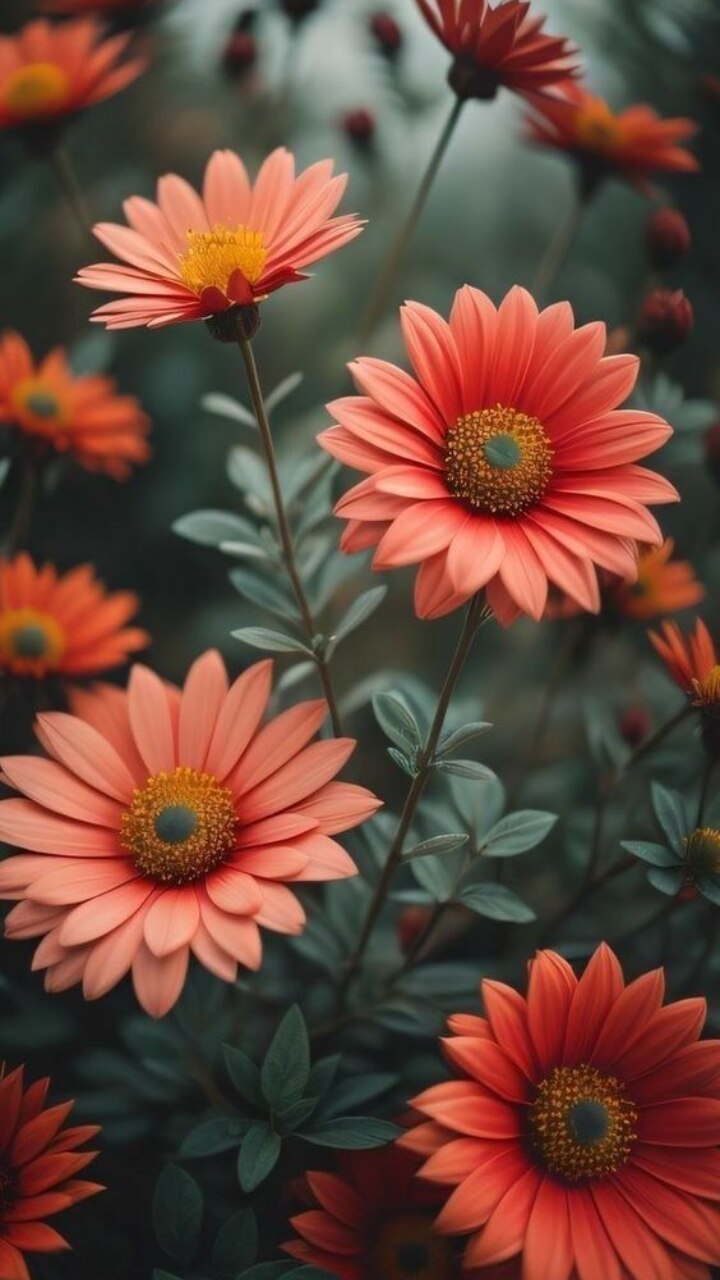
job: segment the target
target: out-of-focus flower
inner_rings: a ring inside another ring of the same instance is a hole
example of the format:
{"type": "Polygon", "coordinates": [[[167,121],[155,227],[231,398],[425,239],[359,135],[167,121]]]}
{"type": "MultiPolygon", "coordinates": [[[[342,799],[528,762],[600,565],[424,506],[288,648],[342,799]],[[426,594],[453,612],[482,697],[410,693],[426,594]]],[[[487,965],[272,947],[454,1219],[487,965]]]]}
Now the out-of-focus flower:
{"type": "Polygon", "coordinates": [[[255,9],[245,9],[240,13],[228,38],[222,53],[222,68],[231,79],[242,79],[255,66],[258,56],[258,44],[253,29],[257,15],[255,9]]]}
{"type": "Polygon", "coordinates": [[[381,360],[362,358],[349,366],[362,396],[343,398],[328,406],[339,425],[321,434],[320,443],[335,457],[370,476],[342,497],[335,511],[348,522],[341,545],[349,553],[377,546],[373,565],[377,570],[419,563],[414,602],[419,616],[433,619],[456,609],[484,587],[491,610],[506,624],[524,612],[539,620],[546,607],[549,581],[593,613],[601,607],[596,565],[629,580],[635,576],[637,553],[630,539],[659,545],[663,538],[645,503],[675,501],[676,490],[663,478],[635,464],[666,441],[672,429],[657,415],[618,408],[634,388],[639,363],[635,355],[604,357],[605,326],[597,322],[575,330],[571,305],[561,302],[541,312],[525,289],[513,288],[497,310],[485,294],[468,286],[458,292],[448,323],[428,307],[409,302],[402,311],[403,330],[415,377],[381,360]]]}
{"type": "Polygon", "coordinates": [[[129,477],[132,466],[146,462],[150,455],[146,437],[149,427],[149,420],[134,397],[116,395],[114,380],[104,375],[72,375],[63,351],[58,347],[36,365],[26,341],[17,333],[9,331],[0,337],[0,422],[20,431],[38,448],[70,454],[88,470],[103,472],[119,480],[129,477]]]}
{"type": "Polygon", "coordinates": [[[685,258],[691,248],[692,240],[690,229],[686,219],[680,211],[668,206],[659,209],[652,214],[648,221],[646,232],[646,242],[649,261],[653,267],[664,270],[675,266],[685,258]]]}
{"type": "Polygon", "coordinates": [[[56,26],[43,19],[32,21],[14,35],[0,36],[0,129],[18,129],[39,145],[44,138],[50,146],[56,141],[58,127],[80,111],[119,92],[139,76],[146,64],[141,57],[123,58],[130,38],[126,35],[105,37],[102,25],[91,18],[79,18],[56,26]]]}
{"type": "Polygon", "coordinates": [[[398,56],[402,48],[404,38],[402,29],[394,16],[386,11],[377,11],[370,15],[369,24],[369,29],[379,51],[390,61],[394,61],[398,56]]]}
{"type": "Polygon", "coordinates": [[[423,933],[432,917],[434,911],[431,907],[423,905],[411,905],[403,908],[398,917],[397,924],[397,935],[400,946],[403,952],[408,952],[423,933]]]}
{"type": "Polygon", "coordinates": [[[19,677],[40,679],[49,675],[73,677],[95,676],[126,662],[130,654],[149,644],[149,635],[139,628],[125,625],[139,609],[139,599],[131,592],[106,593],[90,565],[83,565],[61,575],[51,563],[37,568],[28,554],[22,552],[10,560],[0,560],[0,670],[19,677]]]}
{"type": "Polygon", "coordinates": [[[674,1276],[709,1280],[708,1264],[720,1262],[718,1143],[720,1139],[720,1040],[699,1041],[706,1013],[704,999],[684,1000],[663,1009],[663,970],[652,971],[626,986],[618,960],[605,944],[594,953],[579,981],[562,956],[540,951],[530,965],[528,996],[490,979],[481,984],[486,1016],[457,1015],[448,1022],[453,1037],[443,1041],[444,1051],[459,1078],[427,1089],[412,1103],[428,1120],[402,1138],[400,1143],[428,1157],[421,1174],[454,1188],[435,1223],[443,1233],[470,1236],[464,1256],[466,1266],[482,1268],[521,1255],[526,1279],[542,1272],[556,1280],[572,1276],[674,1276]]]}
{"type": "Polygon", "coordinates": [[[662,119],[647,105],[636,105],[615,114],[605,100],[572,83],[567,83],[561,96],[538,98],[534,104],[538,115],[528,120],[531,138],[537,143],[567,153],[580,165],[584,192],[591,193],[603,178],[614,176],[627,181],[646,193],[650,191],[649,179],[656,174],[676,172],[693,172],[699,169],[698,159],[682,145],[695,134],[697,126],[690,118],[662,119]]]}
{"type": "Polygon", "coordinates": [[[633,583],[622,582],[609,590],[608,594],[611,607],[628,617],[644,621],[666,614],[677,612],[697,604],[705,597],[705,589],[696,577],[693,567],[688,561],[673,560],[674,540],[667,538],[661,546],[644,549],[639,556],[637,577],[633,583]]]}
{"type": "Polygon", "coordinates": [[[622,738],[631,749],[637,748],[650,732],[651,722],[650,716],[646,708],[642,706],[634,706],[627,709],[620,717],[618,727],[622,738]]]}
{"type": "Polygon", "coordinates": [[[296,177],[294,157],[282,147],[266,158],[253,185],[239,156],[230,151],[215,151],[206,168],[202,197],[181,177],[170,173],[158,181],[156,205],[138,196],[127,199],[123,205],[130,227],[102,223],[93,228],[98,240],[121,260],[121,264],[104,263],[82,269],[76,279],[89,288],[130,295],[99,307],[91,318],[113,330],[144,325],[150,328],[213,317],[253,306],[284,285],[304,279],[302,269],[344,246],[364,229],[356,215],[332,216],[345,190],[348,175],[334,176],[331,160],[318,162],[296,177]]]}
{"type": "Polygon", "coordinates": [[[76,1177],[96,1158],[97,1152],[79,1149],[100,1132],[95,1125],[68,1127],[66,1123],[74,1104],[69,1102],[45,1108],[50,1079],[41,1079],[26,1087],[23,1066],[5,1074],[4,1065],[0,1064],[0,1276],[5,1280],[31,1280],[24,1258],[27,1253],[49,1254],[69,1249],[69,1243],[45,1220],[104,1190],[102,1185],[76,1177]]]}
{"type": "Polygon", "coordinates": [[[56,992],[82,981],[85,998],[95,999],[113,988],[131,968],[137,998],[151,1016],[163,1016],[176,1001],[184,984],[190,953],[226,982],[236,980],[238,962],[254,970],[261,964],[260,925],[287,934],[301,933],[305,918],[300,902],[286,883],[332,880],[355,874],[354,862],[331,836],[363,821],[379,807],[379,801],[363,787],[332,781],[355,747],[351,738],[310,743],[327,713],[324,701],[302,703],[260,727],[270,694],[272,663],[266,660],[250,668],[229,687],[222,659],[211,650],[193,664],[181,693],[143,666],[134,666],[127,691],[107,687],[74,695],[75,714],[40,714],[36,732],[51,758],[7,756],[2,763],[5,780],[25,797],[0,802],[0,838],[28,852],[0,863],[0,895],[21,901],[5,922],[9,938],[42,936],[34,967],[46,969],[46,989],[56,992]]]}
{"type": "Polygon", "coordinates": [[[646,296],[642,304],[638,322],[638,341],[656,354],[663,355],[671,352],[683,344],[689,337],[694,326],[694,313],[692,305],[682,290],[656,289],[646,296]]]}
{"type": "Polygon", "coordinates": [[[342,119],[343,132],[358,149],[366,152],[371,149],[375,137],[376,123],[374,115],[365,108],[356,108],[345,113],[342,119]]]}
{"type": "Polygon", "coordinates": [[[577,50],[563,37],[552,37],[543,32],[545,16],[532,14],[527,0],[503,0],[502,4],[481,0],[417,0],[417,4],[431,29],[454,59],[448,75],[449,84],[460,99],[492,99],[503,86],[520,93],[541,93],[556,89],[570,77],[579,74],[577,50]]]}

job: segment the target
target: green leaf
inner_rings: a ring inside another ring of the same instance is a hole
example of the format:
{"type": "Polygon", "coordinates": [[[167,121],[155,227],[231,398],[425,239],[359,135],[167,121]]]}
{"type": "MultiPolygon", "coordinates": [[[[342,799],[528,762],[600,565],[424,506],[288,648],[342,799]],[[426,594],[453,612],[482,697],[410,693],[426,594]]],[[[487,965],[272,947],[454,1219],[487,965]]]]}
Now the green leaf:
{"type": "Polygon", "coordinates": [[[228,395],[221,393],[209,393],[201,398],[201,406],[205,411],[232,421],[238,422],[257,430],[257,422],[255,417],[244,405],[228,395]]]}
{"type": "Polygon", "coordinates": [[[219,546],[222,542],[233,541],[248,541],[257,546],[258,542],[257,532],[251,523],[239,516],[219,510],[210,509],[194,511],[177,519],[172,526],[175,533],[193,542],[203,545],[219,546]]]}
{"type": "Polygon", "coordinates": [[[492,728],[492,724],[488,722],[471,722],[457,729],[441,738],[435,756],[436,760],[452,753],[461,747],[485,734],[492,728]]]}
{"type": "Polygon", "coordinates": [[[466,844],[469,838],[467,834],[461,833],[451,833],[440,835],[424,840],[403,854],[403,861],[407,862],[413,859],[425,857],[429,855],[447,853],[466,844]]]}
{"type": "Polygon", "coordinates": [[[442,759],[434,762],[436,768],[442,772],[464,778],[480,781],[490,780],[495,777],[494,771],[484,765],[472,760],[446,760],[442,759]]]}
{"type": "Polygon", "coordinates": [[[201,1191],[195,1179],[181,1167],[170,1163],[162,1170],[155,1187],[152,1209],[153,1224],[156,1237],[161,1248],[175,1261],[183,1263],[192,1263],[197,1254],[203,1215],[203,1199],[201,1191]]]}
{"type": "Polygon", "coordinates": [[[330,1117],[348,1113],[350,1109],[364,1105],[380,1096],[397,1085],[400,1078],[396,1074],[377,1072],[366,1072],[342,1081],[328,1098],[323,1108],[323,1117],[330,1117]]]}
{"type": "Polygon", "coordinates": [[[416,776],[416,770],[410,759],[402,752],[396,748],[391,747],[387,749],[388,754],[394,762],[406,775],[412,778],[416,776]]]}
{"type": "Polygon", "coordinates": [[[358,1116],[344,1116],[322,1122],[301,1135],[305,1140],[315,1145],[344,1150],[370,1149],[384,1145],[396,1139],[402,1131],[399,1127],[389,1122],[372,1117],[358,1116]]]}
{"type": "Polygon", "coordinates": [[[647,879],[659,891],[669,896],[674,896],[682,888],[683,880],[682,871],[655,867],[650,867],[647,873],[647,879]]]}
{"type": "Polygon", "coordinates": [[[505,857],[514,856],[535,847],[542,841],[557,822],[557,815],[538,810],[522,810],[505,816],[498,821],[486,835],[483,844],[483,851],[491,857],[505,857]]]}
{"type": "Polygon", "coordinates": [[[458,900],[471,910],[486,917],[497,920],[524,923],[536,919],[535,913],[513,892],[505,886],[492,883],[470,886],[462,889],[458,900]]]}
{"type": "Polygon", "coordinates": [[[639,841],[622,841],[621,847],[635,856],[652,865],[663,868],[676,867],[678,862],[678,855],[666,846],[651,842],[639,841]]]}
{"type": "Polygon", "coordinates": [[[204,1157],[221,1153],[231,1149],[239,1145],[243,1131],[243,1123],[223,1117],[219,1117],[205,1122],[195,1127],[186,1134],[179,1149],[180,1157],[187,1159],[204,1157]]]}
{"type": "Polygon", "coordinates": [[[359,596],[350,607],[334,631],[328,647],[329,652],[333,650],[341,640],[363,624],[381,604],[387,593],[387,587],[383,585],[370,589],[359,596]]]}
{"type": "Polygon", "coordinates": [[[684,848],[684,840],[687,834],[687,820],[681,795],[677,792],[669,790],[657,782],[653,782],[651,787],[653,808],[658,821],[672,848],[682,855],[684,848]]]}
{"type": "Polygon", "coordinates": [[[452,852],[442,857],[432,855],[411,860],[411,870],[417,882],[431,895],[433,900],[439,902],[448,901],[454,892],[457,879],[460,869],[454,864],[452,852]]]}
{"type": "Polygon", "coordinates": [[[302,372],[296,371],[286,377],[279,383],[275,387],[265,398],[265,405],[267,413],[269,414],[300,386],[303,380],[304,376],[302,372]]]}
{"type": "Polygon", "coordinates": [[[300,641],[291,635],[260,627],[245,627],[232,632],[233,637],[253,647],[269,651],[293,653],[302,652],[312,657],[312,650],[300,641]]]}
{"type": "Polygon", "coordinates": [[[274,1111],[274,1117],[277,1128],[284,1134],[294,1132],[303,1127],[305,1122],[316,1112],[320,1099],[312,1097],[310,1098],[302,1098],[286,1107],[274,1111]]]}
{"type": "Polygon", "coordinates": [[[258,572],[248,567],[234,567],[228,575],[232,584],[239,593],[254,603],[284,618],[298,619],[299,615],[287,592],[264,572],[258,572]]]}
{"type": "Polygon", "coordinates": [[[310,1076],[310,1052],[308,1032],[303,1015],[298,1006],[294,1005],[287,1012],[281,1022],[268,1049],[261,1070],[261,1085],[264,1098],[272,1108],[280,1110],[293,1104],[303,1097],[310,1076]]]}
{"type": "Polygon", "coordinates": [[[228,1044],[223,1044],[224,1059],[231,1081],[243,1098],[253,1106],[262,1109],[266,1108],[261,1086],[260,1070],[250,1058],[240,1050],[228,1044]]]}
{"type": "Polygon", "coordinates": [[[318,1060],[311,1068],[308,1086],[310,1093],[322,1099],[331,1089],[335,1080],[341,1061],[341,1054],[335,1054],[318,1060]]]}
{"type": "Polygon", "coordinates": [[[259,499],[261,506],[269,506],[272,500],[272,494],[268,474],[263,460],[253,451],[243,446],[235,446],[230,452],[227,465],[228,476],[232,484],[245,494],[253,499],[255,505],[259,499]]]}
{"type": "Polygon", "coordinates": [[[252,1265],[257,1255],[258,1243],[258,1229],[255,1213],[249,1208],[243,1208],[232,1215],[221,1227],[215,1239],[212,1255],[212,1266],[223,1275],[234,1276],[238,1270],[252,1265]]]}
{"type": "Polygon", "coordinates": [[[417,749],[421,743],[421,736],[418,724],[408,707],[401,699],[392,693],[381,692],[375,694],[372,699],[373,710],[377,720],[387,737],[399,747],[417,749]]]}
{"type": "Polygon", "coordinates": [[[281,1137],[265,1123],[253,1125],[246,1135],[240,1149],[237,1168],[239,1182],[243,1191],[248,1194],[257,1188],[268,1176],[277,1163],[281,1149],[281,1137]]]}

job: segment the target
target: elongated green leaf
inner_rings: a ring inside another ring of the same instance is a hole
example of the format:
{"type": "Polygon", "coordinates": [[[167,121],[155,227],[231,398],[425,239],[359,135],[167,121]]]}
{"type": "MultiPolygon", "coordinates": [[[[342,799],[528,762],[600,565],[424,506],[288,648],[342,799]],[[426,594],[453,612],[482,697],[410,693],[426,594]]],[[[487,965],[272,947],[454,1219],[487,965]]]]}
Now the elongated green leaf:
{"type": "Polygon", "coordinates": [[[454,760],[442,759],[436,761],[435,767],[442,772],[464,778],[480,781],[490,780],[495,777],[493,770],[478,762],[470,760],[454,760]]]}
{"type": "Polygon", "coordinates": [[[265,572],[243,567],[236,567],[231,570],[228,576],[232,584],[243,596],[262,607],[285,619],[297,620],[299,616],[296,606],[284,589],[265,572]]]}
{"type": "Polygon", "coordinates": [[[245,1053],[231,1045],[223,1044],[223,1051],[226,1067],[232,1083],[244,1099],[253,1106],[264,1109],[265,1102],[261,1087],[260,1069],[245,1053]]]}
{"type": "Polygon", "coordinates": [[[622,841],[621,847],[645,862],[658,867],[665,868],[677,866],[679,858],[677,854],[667,846],[652,842],[638,841],[622,841]]]}
{"type": "Polygon", "coordinates": [[[273,1109],[280,1109],[291,1106],[302,1098],[309,1079],[310,1069],[310,1053],[308,1033],[304,1018],[299,1008],[296,1004],[288,1010],[281,1022],[268,1049],[261,1070],[261,1085],[264,1098],[273,1109]]]}
{"type": "Polygon", "coordinates": [[[281,1148],[281,1137],[272,1130],[268,1124],[256,1124],[247,1132],[240,1149],[237,1166],[239,1183],[243,1191],[248,1194],[254,1190],[268,1177],[278,1160],[281,1148]]]}
{"type": "Polygon", "coordinates": [[[221,1227],[215,1239],[212,1255],[212,1266],[223,1276],[234,1276],[242,1268],[246,1268],[254,1262],[257,1255],[258,1243],[258,1229],[255,1213],[249,1208],[243,1208],[232,1215],[221,1227]]]}
{"type": "Polygon", "coordinates": [[[365,1116],[346,1116],[322,1122],[315,1127],[303,1133],[302,1137],[312,1144],[344,1150],[369,1149],[384,1145],[394,1140],[403,1131],[395,1125],[387,1121],[365,1116]]]}
{"type": "Polygon", "coordinates": [[[688,833],[688,825],[682,797],[678,792],[669,790],[657,782],[653,782],[651,787],[653,808],[659,823],[671,846],[677,853],[682,854],[684,847],[684,840],[688,833]]]}
{"type": "Polygon", "coordinates": [[[180,1148],[179,1154],[183,1159],[200,1158],[224,1152],[238,1146],[241,1140],[244,1128],[243,1123],[225,1116],[204,1122],[191,1130],[185,1135],[180,1148]]]}
{"type": "Polygon", "coordinates": [[[193,542],[203,545],[219,546],[222,542],[235,541],[244,542],[257,547],[260,546],[257,532],[251,522],[233,513],[212,509],[194,511],[181,517],[174,522],[172,528],[175,533],[193,542]]]}
{"type": "Polygon", "coordinates": [[[277,407],[300,386],[303,380],[304,376],[302,372],[297,371],[285,377],[280,383],[279,382],[267,396],[265,400],[266,412],[271,413],[277,407]]]}
{"type": "Polygon", "coordinates": [[[420,729],[411,711],[399,697],[389,692],[382,692],[373,695],[372,704],[376,719],[386,735],[399,747],[417,749],[421,741],[420,729]]]}
{"type": "Polygon", "coordinates": [[[526,851],[536,846],[542,841],[557,822],[557,815],[538,810],[524,810],[509,814],[499,820],[486,835],[483,844],[484,852],[491,857],[510,857],[526,851]]]}
{"type": "Polygon", "coordinates": [[[379,606],[387,594],[387,587],[383,585],[366,591],[356,599],[347,611],[335,630],[331,638],[331,645],[333,649],[342,640],[365,622],[379,606]]]}
{"type": "Polygon", "coordinates": [[[313,651],[299,640],[289,635],[276,631],[260,627],[247,627],[231,632],[233,637],[253,647],[269,651],[293,653],[300,652],[311,656],[313,651]]]}
{"type": "Polygon", "coordinates": [[[232,421],[241,423],[256,430],[257,422],[255,416],[242,403],[223,393],[210,393],[201,398],[201,406],[205,411],[232,421]]]}
{"type": "Polygon", "coordinates": [[[468,886],[461,891],[458,900],[472,911],[492,919],[522,923],[535,919],[535,913],[513,892],[505,886],[489,883],[482,885],[468,886]]]}
{"type": "Polygon", "coordinates": [[[443,854],[458,848],[468,843],[469,835],[462,833],[451,833],[440,835],[424,840],[403,854],[403,861],[409,861],[413,859],[425,857],[432,854],[443,854]]]}
{"type": "Polygon", "coordinates": [[[488,722],[471,722],[442,737],[437,750],[435,759],[439,759],[450,754],[487,733],[492,728],[492,724],[488,722]]]}
{"type": "Polygon", "coordinates": [[[191,1264],[197,1254],[203,1214],[203,1198],[199,1186],[193,1177],[177,1165],[169,1164],[162,1170],[155,1187],[152,1210],[153,1222],[156,1237],[161,1247],[174,1261],[191,1264]]]}

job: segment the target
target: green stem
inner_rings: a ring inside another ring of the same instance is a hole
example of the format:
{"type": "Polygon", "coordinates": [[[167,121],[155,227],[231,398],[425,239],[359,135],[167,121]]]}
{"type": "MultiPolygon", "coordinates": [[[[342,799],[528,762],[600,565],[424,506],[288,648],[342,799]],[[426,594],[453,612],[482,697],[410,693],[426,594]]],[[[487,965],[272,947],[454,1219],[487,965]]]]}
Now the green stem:
{"type": "Polygon", "coordinates": [[[481,595],[477,595],[473,599],[467,611],[462,631],[445,678],[432,722],[407,794],[396,832],[385,865],[375,888],[356,947],[350,958],[339,992],[341,1007],[351,982],[360,965],[376,923],[384,905],[389,888],[403,855],[405,841],[413,821],[417,807],[429,779],[435,753],[451,699],[476,634],[483,619],[483,607],[481,595]]]}
{"type": "Polygon", "coordinates": [[[84,196],[68,154],[64,148],[56,147],[49,155],[49,161],[56,178],[58,185],[74,215],[83,235],[93,241],[92,229],[93,221],[85,202],[84,196]]]}
{"type": "Polygon", "coordinates": [[[20,480],[18,501],[6,540],[5,553],[7,557],[14,555],[23,548],[29,534],[38,485],[38,463],[31,450],[27,447],[19,458],[20,472],[20,480]]]}
{"type": "Polygon", "coordinates": [[[367,341],[374,331],[388,301],[393,284],[415,230],[419,222],[435,179],[458,122],[465,100],[456,98],[431,157],[410,210],[390,248],[370,296],[359,330],[359,340],[361,344],[367,341]]]}
{"type": "Polygon", "coordinates": [[[574,201],[568,219],[559,222],[554,234],[550,240],[537,268],[531,287],[531,292],[538,303],[543,303],[565,264],[568,260],[576,239],[584,214],[587,201],[581,196],[574,201]]]}
{"type": "Polygon", "coordinates": [[[330,715],[335,736],[342,736],[342,725],[336,696],[326,656],[316,648],[318,633],[314,617],[297,566],[293,538],[283,498],[276,455],[269,420],[261,387],[258,369],[250,339],[240,338],[239,345],[245,368],[250,393],[259,429],[273,496],[278,531],[280,538],[285,566],[291,583],[306,635],[310,643],[330,715]]]}

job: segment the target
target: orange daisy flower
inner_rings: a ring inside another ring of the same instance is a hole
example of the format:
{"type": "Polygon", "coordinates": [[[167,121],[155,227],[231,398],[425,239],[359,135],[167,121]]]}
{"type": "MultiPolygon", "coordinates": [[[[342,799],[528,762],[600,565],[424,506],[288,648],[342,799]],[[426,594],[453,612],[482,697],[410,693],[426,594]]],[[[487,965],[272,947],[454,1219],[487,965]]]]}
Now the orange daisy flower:
{"type": "Polygon", "coordinates": [[[90,18],[80,18],[57,26],[43,19],[32,21],[14,35],[0,36],[0,128],[37,132],[52,129],[80,111],[121,91],[139,76],[145,67],[145,61],[137,57],[123,59],[130,38],[127,34],[107,38],[101,25],[90,18]]]}
{"type": "Polygon", "coordinates": [[[368,476],[340,499],[335,512],[348,522],[340,545],[348,554],[375,546],[374,569],[418,564],[414,602],[420,618],[437,618],[461,606],[482,589],[497,619],[506,624],[524,613],[538,620],[545,611],[549,582],[573,598],[585,610],[597,612],[601,606],[596,566],[628,579],[635,576],[637,553],[635,540],[660,544],[661,533],[645,504],[677,500],[676,491],[664,478],[636,464],[666,441],[672,429],[657,415],[620,408],[634,387],[640,362],[632,355],[604,357],[605,327],[597,322],[575,330],[571,305],[562,302],[539,312],[529,292],[515,287],[497,309],[484,293],[467,285],[457,293],[448,323],[428,307],[409,302],[401,312],[403,332],[415,377],[384,361],[363,357],[349,366],[362,395],[342,398],[327,406],[339,424],[318,436],[327,452],[368,476]]]}
{"type": "Polygon", "coordinates": [[[416,0],[431,30],[455,58],[447,79],[459,98],[493,99],[502,85],[519,93],[540,92],[557,87],[569,77],[578,74],[577,51],[564,37],[552,37],[543,32],[545,16],[531,14],[528,0],[503,0],[499,3],[491,3],[487,0],[416,0]]]}
{"type": "Polygon", "coordinates": [[[42,678],[49,675],[78,677],[98,675],[124,663],[130,654],[150,643],[148,634],[139,628],[125,625],[139,607],[138,598],[131,592],[106,593],[90,565],[83,565],[61,576],[51,563],[38,568],[23,551],[11,560],[0,560],[0,670],[18,677],[42,678]]]}
{"type": "Polygon", "coordinates": [[[179,322],[209,318],[255,304],[283,286],[304,279],[302,269],[344,246],[364,229],[355,215],[332,216],[346,188],[347,175],[334,176],[331,160],[316,163],[296,177],[294,157],[282,147],[267,157],[252,185],[240,157],[230,151],[215,151],[206,168],[202,197],[182,178],[170,173],[158,181],[156,205],[140,197],[130,197],[123,206],[130,227],[102,223],[93,227],[97,239],[121,260],[121,265],[104,263],[81,269],[76,280],[90,288],[129,295],[98,308],[91,318],[111,329],[145,326],[153,328],[179,322]]]}
{"type": "Polygon", "coordinates": [[[260,727],[271,692],[272,662],[253,665],[229,687],[223,660],[212,650],[195,662],[180,692],[143,666],[134,666],[127,691],[109,687],[74,695],[75,715],[48,713],[37,718],[37,735],[52,759],[13,755],[2,760],[4,779],[24,797],[0,802],[0,839],[27,852],[0,863],[0,896],[20,900],[5,922],[10,938],[43,937],[33,963],[46,971],[46,988],[54,993],[82,981],[87,1000],[104,995],[131,970],[138,1000],[150,1015],[160,1017],[176,1003],[184,984],[190,953],[224,981],[235,982],[239,963],[256,970],[261,962],[260,925],[288,935],[302,932],[306,915],[292,888],[300,882],[341,879],[356,874],[355,864],[332,836],[365,821],[381,804],[367,789],[333,780],[356,746],[351,738],[311,741],[328,713],[325,701],[303,702],[260,727]]]}
{"type": "Polygon", "coordinates": [[[40,7],[44,12],[66,16],[90,15],[115,16],[139,16],[168,4],[170,0],[44,0],[40,7]]]}
{"type": "Polygon", "coordinates": [[[149,428],[149,420],[134,397],[117,395],[112,378],[98,375],[73,376],[62,348],[57,348],[36,364],[25,340],[15,331],[7,331],[0,339],[0,421],[19,430],[40,448],[71,454],[88,470],[103,472],[118,480],[128,478],[132,465],[145,463],[151,455],[146,439],[149,428]]]}
{"type": "Polygon", "coordinates": [[[422,1174],[453,1189],[435,1224],[441,1233],[469,1235],[464,1264],[480,1268],[519,1258],[524,1280],[601,1280],[707,1279],[720,1258],[720,1041],[699,1039],[707,1013],[704,999],[687,999],[663,1008],[664,976],[659,969],[625,985],[618,959],[605,944],[594,953],[580,981],[562,956],[541,951],[530,964],[527,998],[496,980],[482,983],[485,1017],[459,1015],[450,1019],[451,1036],[442,1045],[459,1078],[427,1089],[412,1103],[428,1120],[399,1141],[427,1157],[422,1174]]]}
{"type": "Polygon", "coordinates": [[[633,583],[622,582],[611,588],[609,595],[612,606],[620,613],[631,618],[643,621],[668,613],[678,612],[697,604],[705,597],[705,589],[697,579],[692,565],[686,561],[673,559],[674,540],[667,537],[660,547],[647,547],[641,551],[638,562],[638,577],[633,583]]]}
{"type": "Polygon", "coordinates": [[[606,101],[569,81],[561,97],[537,98],[534,104],[538,115],[527,122],[533,142],[567,153],[580,164],[585,191],[591,192],[604,177],[615,176],[625,180],[646,193],[650,192],[649,178],[660,173],[693,172],[699,169],[698,159],[682,145],[698,131],[695,122],[687,118],[663,119],[649,106],[639,104],[615,114],[606,101]]]}
{"type": "Polygon", "coordinates": [[[672,678],[687,695],[695,695],[695,705],[714,705],[720,701],[720,660],[714,643],[706,625],[701,619],[696,619],[694,635],[685,638],[677,623],[670,621],[663,622],[660,633],[649,631],[648,637],[656,650],[665,663],[672,678]]]}
{"type": "Polygon", "coordinates": [[[25,1088],[23,1066],[7,1074],[0,1067],[0,1279],[5,1280],[31,1280],[24,1258],[26,1253],[55,1253],[70,1247],[62,1235],[47,1224],[46,1219],[103,1190],[100,1184],[79,1179],[75,1176],[94,1160],[98,1152],[78,1150],[99,1132],[98,1126],[64,1127],[74,1104],[69,1102],[46,1108],[45,1102],[50,1082],[46,1077],[25,1088]]]}
{"type": "Polygon", "coordinates": [[[283,1245],[284,1251],[302,1262],[317,1267],[342,1280],[521,1280],[517,1267],[498,1266],[481,1272],[464,1268],[452,1243],[435,1228],[433,1221],[445,1197],[443,1187],[415,1177],[422,1158],[395,1144],[373,1150],[343,1152],[337,1159],[335,1172],[309,1172],[303,1182],[304,1196],[311,1208],[290,1219],[298,1237],[283,1245]]]}

